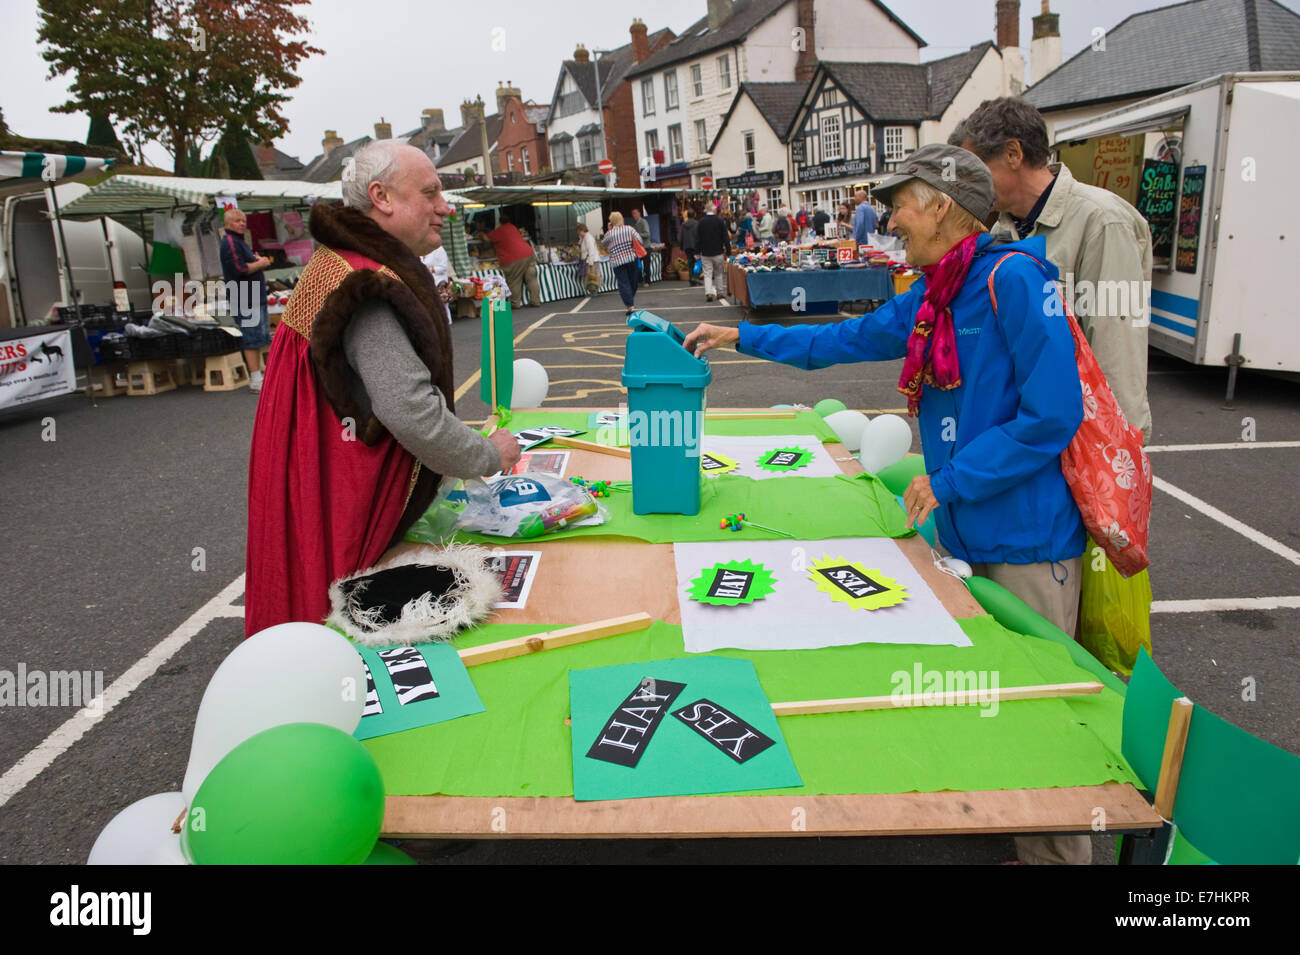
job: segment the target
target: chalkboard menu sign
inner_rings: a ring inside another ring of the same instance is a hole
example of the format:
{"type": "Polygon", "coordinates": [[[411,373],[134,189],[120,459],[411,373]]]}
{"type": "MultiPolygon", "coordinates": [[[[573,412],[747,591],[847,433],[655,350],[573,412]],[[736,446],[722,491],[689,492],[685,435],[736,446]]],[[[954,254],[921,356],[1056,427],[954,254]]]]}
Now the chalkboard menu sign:
{"type": "Polygon", "coordinates": [[[1136,207],[1147,220],[1151,229],[1153,258],[1158,261],[1168,261],[1172,254],[1177,199],[1178,169],[1177,164],[1154,159],[1146,159],[1138,193],[1136,207]]]}
{"type": "Polygon", "coordinates": [[[1195,273],[1197,269],[1200,231],[1206,175],[1206,166],[1192,166],[1184,170],[1177,231],[1175,268],[1180,272],[1195,273]]]}

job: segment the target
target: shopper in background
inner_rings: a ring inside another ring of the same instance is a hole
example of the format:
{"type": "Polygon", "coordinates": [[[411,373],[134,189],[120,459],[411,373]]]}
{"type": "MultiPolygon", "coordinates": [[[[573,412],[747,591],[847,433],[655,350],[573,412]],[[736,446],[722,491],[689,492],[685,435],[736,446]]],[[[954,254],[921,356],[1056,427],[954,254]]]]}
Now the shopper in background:
{"type": "Polygon", "coordinates": [[[818,205],[814,205],[811,226],[817,238],[823,238],[825,235],[825,227],[830,221],[830,215],[818,205]]]}
{"type": "Polygon", "coordinates": [[[725,222],[717,215],[716,206],[700,222],[698,229],[698,248],[702,263],[702,269],[707,302],[721,299],[726,293],[726,263],[731,251],[730,235],[725,222]],[[717,291],[713,282],[717,275],[718,287],[717,291]]]}
{"type": "Polygon", "coordinates": [[[246,240],[247,222],[245,214],[240,209],[229,209],[224,214],[224,234],[220,247],[220,258],[227,289],[236,289],[237,293],[229,303],[243,338],[243,356],[249,372],[250,390],[255,393],[261,390],[264,375],[261,360],[261,349],[270,347],[271,341],[264,270],[272,264],[272,259],[254,254],[246,240]],[[251,310],[245,310],[244,306],[251,304],[251,310]]]}
{"type": "Polygon", "coordinates": [[[877,231],[877,215],[869,200],[867,190],[860,188],[855,191],[856,206],[853,217],[853,237],[858,246],[869,245],[869,236],[877,231]]]}
{"type": "Polygon", "coordinates": [[[853,233],[852,226],[852,215],[848,202],[841,202],[837,209],[837,216],[836,220],[837,230],[837,238],[842,239],[852,238],[853,233]]]}
{"type": "Polygon", "coordinates": [[[610,263],[613,268],[621,299],[629,315],[634,311],[635,295],[638,282],[638,268],[639,258],[635,249],[640,237],[635,229],[625,224],[621,213],[615,211],[610,214],[608,228],[603,237],[602,242],[609,256],[610,263]]]}
{"type": "Polygon", "coordinates": [[[684,212],[684,217],[680,232],[679,243],[684,252],[690,277],[689,284],[693,286],[698,284],[694,271],[694,262],[699,257],[697,252],[698,244],[698,233],[699,221],[695,219],[692,210],[688,208],[684,212]]]}
{"type": "Polygon", "coordinates": [[[756,236],[760,244],[765,242],[773,236],[774,218],[770,210],[760,204],[758,212],[760,216],[756,226],[756,236]]]}
{"type": "Polygon", "coordinates": [[[948,143],[966,148],[981,158],[991,171],[997,195],[996,210],[1000,213],[995,230],[1026,238],[1041,234],[1045,238],[1047,258],[1056,266],[1066,287],[1077,290],[1073,310],[1128,422],[1142,431],[1149,442],[1153,427],[1147,393],[1149,291],[1152,272],[1152,245],[1148,223],[1130,203],[1108,190],[1076,181],[1065,164],[1050,164],[1046,123],[1036,108],[1015,96],[985,101],[951,133],[948,143]],[[1122,296],[1100,295],[1100,290],[1123,287],[1129,293],[1122,296]]]}
{"type": "Polygon", "coordinates": [[[509,213],[504,211],[500,215],[500,225],[485,235],[496,251],[498,265],[502,270],[511,293],[511,303],[514,308],[524,307],[522,294],[525,283],[533,306],[539,308],[541,296],[536,258],[532,247],[514,224],[509,213]]]}
{"type": "Polygon", "coordinates": [[[576,278],[579,286],[587,295],[591,295],[601,285],[599,267],[599,252],[595,238],[590,232],[585,223],[579,222],[577,228],[579,239],[579,253],[576,278]]]}

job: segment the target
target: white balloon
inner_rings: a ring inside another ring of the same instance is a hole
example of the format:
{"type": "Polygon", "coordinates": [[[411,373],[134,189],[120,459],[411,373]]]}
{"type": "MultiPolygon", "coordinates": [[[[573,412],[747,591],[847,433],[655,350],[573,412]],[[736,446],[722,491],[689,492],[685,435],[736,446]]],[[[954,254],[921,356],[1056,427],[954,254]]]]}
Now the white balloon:
{"type": "Polygon", "coordinates": [[[366,668],[359,653],[345,637],[330,628],[314,623],[293,622],[270,627],[245,640],[223,660],[207,686],[198,711],[190,756],[181,792],[189,802],[213,767],[228,753],[251,736],[275,726],[294,722],[315,722],[333,726],[351,735],[360,721],[367,688],[366,668]]]}
{"type": "Polygon", "coordinates": [[[119,812],[103,829],[92,847],[87,861],[88,865],[188,865],[181,851],[179,834],[172,833],[171,828],[188,803],[183,793],[158,793],[137,801],[119,812]]]}
{"type": "Polygon", "coordinates": [[[534,359],[518,359],[514,362],[513,375],[513,387],[511,403],[511,409],[540,407],[549,390],[549,379],[545,368],[534,359]]]}
{"type": "Polygon", "coordinates": [[[855,452],[860,449],[862,442],[862,435],[869,422],[869,417],[861,412],[851,410],[845,410],[832,413],[823,420],[834,431],[839,438],[841,443],[851,452],[855,452]]]}
{"type": "Polygon", "coordinates": [[[888,414],[878,416],[869,422],[862,433],[860,461],[865,471],[874,474],[899,461],[907,454],[913,439],[912,429],[907,420],[896,415],[888,414]]]}

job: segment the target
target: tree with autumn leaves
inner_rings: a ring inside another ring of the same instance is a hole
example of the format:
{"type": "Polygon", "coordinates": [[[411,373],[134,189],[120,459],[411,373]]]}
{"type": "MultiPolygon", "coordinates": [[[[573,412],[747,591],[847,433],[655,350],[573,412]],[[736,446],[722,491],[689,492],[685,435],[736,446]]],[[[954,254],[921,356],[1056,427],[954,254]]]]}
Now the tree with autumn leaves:
{"type": "Polygon", "coordinates": [[[38,40],[52,76],[72,73],[71,99],[52,110],[111,117],[138,155],[144,143],[158,141],[173,157],[175,174],[184,176],[200,144],[223,136],[268,143],[284,135],[290,127],[279,109],[302,79],[294,72],[301,61],[323,51],[298,38],[309,31],[308,21],[293,10],[310,0],[102,0],[92,5],[71,0],[39,0],[38,40]]]}

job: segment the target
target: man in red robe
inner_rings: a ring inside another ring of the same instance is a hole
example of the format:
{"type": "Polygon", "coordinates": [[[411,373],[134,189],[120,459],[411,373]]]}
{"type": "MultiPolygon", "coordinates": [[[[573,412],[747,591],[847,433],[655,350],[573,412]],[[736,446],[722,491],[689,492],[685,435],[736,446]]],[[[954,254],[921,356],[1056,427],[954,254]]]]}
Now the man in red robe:
{"type": "Polygon", "coordinates": [[[329,612],[328,588],[334,581],[372,566],[431,505],[443,476],[472,477],[511,467],[519,457],[517,442],[507,430],[485,438],[455,418],[450,327],[432,276],[419,259],[440,246],[443,220],[451,212],[433,164],[419,149],[383,139],[358,150],[343,178],[344,206],[315,203],[309,225],[318,248],[301,275],[273,340],[255,421],[250,456],[245,614],[246,636],[287,621],[322,622],[329,612]]]}

